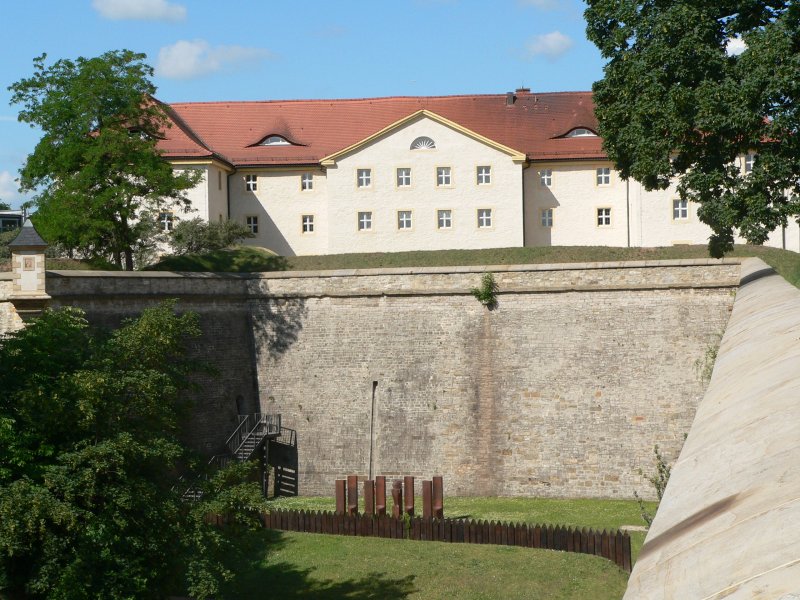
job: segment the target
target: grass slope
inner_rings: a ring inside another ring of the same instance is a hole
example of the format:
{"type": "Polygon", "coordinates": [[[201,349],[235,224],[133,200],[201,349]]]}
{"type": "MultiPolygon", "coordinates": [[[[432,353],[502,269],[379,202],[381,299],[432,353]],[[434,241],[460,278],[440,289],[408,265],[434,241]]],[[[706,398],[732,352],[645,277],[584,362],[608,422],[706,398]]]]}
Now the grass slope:
{"type": "MultiPolygon", "coordinates": [[[[319,256],[280,257],[262,248],[244,246],[200,255],[191,255],[167,257],[147,269],[156,270],[236,272],[292,271],[410,267],[528,264],[649,260],[708,258],[707,246],[677,246],[654,248],[576,247],[545,247],[474,250],[418,251],[411,252],[350,254],[319,256]]],[[[735,257],[752,256],[760,257],[791,283],[800,287],[800,254],[773,248],[739,245],[729,256],[735,257]]]]}
{"type": "Polygon", "coordinates": [[[385,599],[449,600],[528,599],[532,598],[608,600],[622,598],[628,575],[607,560],[585,555],[510,547],[407,541],[264,531],[260,551],[250,552],[251,561],[239,575],[239,581],[228,597],[254,598],[267,597],[294,599],[346,599],[350,600],[385,599]]]}

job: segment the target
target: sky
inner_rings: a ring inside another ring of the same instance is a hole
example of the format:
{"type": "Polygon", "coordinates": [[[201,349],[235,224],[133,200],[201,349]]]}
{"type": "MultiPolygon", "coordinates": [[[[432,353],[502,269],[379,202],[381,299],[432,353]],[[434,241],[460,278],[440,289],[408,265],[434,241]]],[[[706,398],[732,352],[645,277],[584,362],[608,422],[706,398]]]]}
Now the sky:
{"type": "Polygon", "coordinates": [[[590,90],[594,81],[602,78],[603,61],[597,49],[585,38],[584,3],[579,0],[261,0],[33,0],[23,2],[3,1],[0,53],[0,199],[16,208],[29,197],[19,194],[15,180],[42,133],[16,120],[20,107],[10,105],[9,85],[33,74],[33,59],[46,52],[48,65],[61,58],[94,57],[110,50],[126,49],[144,53],[155,72],[156,97],[165,102],[340,98],[504,93],[525,86],[536,92],[590,90]]]}

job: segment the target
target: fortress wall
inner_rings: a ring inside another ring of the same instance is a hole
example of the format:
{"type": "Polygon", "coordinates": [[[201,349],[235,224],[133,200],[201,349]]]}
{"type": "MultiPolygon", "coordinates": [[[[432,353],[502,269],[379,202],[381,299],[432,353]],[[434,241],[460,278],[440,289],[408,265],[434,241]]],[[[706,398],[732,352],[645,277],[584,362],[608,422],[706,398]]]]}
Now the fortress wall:
{"type": "Polygon", "coordinates": [[[725,327],[739,276],[739,261],[688,261],[406,269],[228,276],[204,274],[49,272],[46,283],[52,306],[73,305],[84,308],[91,322],[110,326],[165,298],[180,298],[179,308],[199,312],[204,337],[192,344],[193,355],[214,365],[219,375],[198,377],[201,387],[191,425],[194,446],[210,455],[219,451],[235,425],[237,412],[281,412],[284,426],[297,431],[300,494],[332,494],[333,480],[349,473],[428,476],[443,474],[447,494],[631,497],[634,490],[647,496],[652,491],[637,469],[653,470],[653,444],[658,444],[668,459],[676,457],[704,390],[694,368],[725,327]],[[484,270],[492,271],[500,288],[499,306],[490,312],[468,293],[479,284],[484,270]]]}
{"type": "Polygon", "coordinates": [[[137,316],[144,309],[167,299],[178,299],[177,310],[198,312],[202,336],[189,342],[190,355],[214,370],[196,375],[192,380],[199,386],[189,424],[190,445],[204,454],[211,455],[223,452],[226,440],[236,427],[239,410],[244,413],[258,411],[257,387],[253,365],[253,336],[243,277],[196,274],[142,273],[60,271],[47,273],[47,291],[53,298],[49,306],[57,307],[71,304],[84,310],[91,324],[106,327],[115,327],[125,318],[137,316]]]}
{"type": "MultiPolygon", "coordinates": [[[[740,267],[737,262],[675,261],[670,263],[504,267],[492,267],[501,291],[498,308],[489,312],[468,293],[480,283],[482,268],[399,270],[365,273],[271,275],[250,282],[255,311],[303,313],[294,343],[277,350],[256,343],[260,397],[264,410],[282,413],[284,426],[297,430],[301,494],[332,494],[333,481],[347,474],[427,477],[443,473],[449,495],[487,495],[632,497],[634,489],[647,497],[653,493],[637,469],[653,470],[653,446],[657,443],[668,458],[677,456],[705,386],[697,376],[695,365],[718,340],[727,322],[740,267]]],[[[266,318],[267,338],[276,338],[266,318]]]]}

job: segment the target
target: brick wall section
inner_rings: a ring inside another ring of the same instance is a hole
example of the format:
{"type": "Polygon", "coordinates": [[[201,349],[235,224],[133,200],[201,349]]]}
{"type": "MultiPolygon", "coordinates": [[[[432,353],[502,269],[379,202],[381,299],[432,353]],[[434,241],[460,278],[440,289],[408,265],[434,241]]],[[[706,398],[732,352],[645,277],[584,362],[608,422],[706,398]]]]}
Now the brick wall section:
{"type": "Polygon", "coordinates": [[[738,261],[708,261],[408,269],[229,276],[158,274],[49,273],[47,282],[53,305],[72,304],[83,307],[92,321],[110,325],[166,297],[181,297],[180,307],[199,312],[205,335],[193,347],[194,354],[213,363],[221,375],[203,377],[191,426],[195,447],[210,454],[219,451],[235,422],[237,395],[244,410],[282,412],[284,426],[297,430],[301,494],[332,494],[333,480],[350,473],[395,475],[444,475],[447,495],[486,495],[631,497],[634,490],[648,495],[651,489],[636,471],[652,469],[652,446],[658,443],[668,458],[676,457],[704,390],[694,367],[725,327],[739,275],[738,261]],[[479,284],[483,270],[494,272],[501,291],[497,310],[487,311],[468,292],[479,284]]]}

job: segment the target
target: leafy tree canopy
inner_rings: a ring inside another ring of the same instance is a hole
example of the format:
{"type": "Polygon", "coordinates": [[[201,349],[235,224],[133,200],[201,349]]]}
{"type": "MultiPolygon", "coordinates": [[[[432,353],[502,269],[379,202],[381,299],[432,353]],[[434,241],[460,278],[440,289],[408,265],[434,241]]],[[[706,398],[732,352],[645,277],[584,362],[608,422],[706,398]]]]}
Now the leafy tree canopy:
{"type": "Polygon", "coordinates": [[[216,596],[233,575],[230,564],[243,533],[257,525],[257,514],[263,507],[258,485],[245,482],[247,467],[241,465],[221,471],[204,485],[203,501],[189,505],[179,498],[189,485],[178,480],[177,471],[190,457],[178,439],[185,408],[184,395],[193,366],[185,357],[184,341],[199,334],[196,315],[176,316],[170,303],[149,310],[112,333],[103,334],[90,329],[79,310],[49,311],[20,331],[0,341],[0,597],[95,598],[158,598],[187,591],[197,598],[216,596]],[[204,519],[210,513],[227,515],[229,526],[222,528],[209,526],[204,519]]]}
{"type": "Polygon", "coordinates": [[[189,171],[176,174],[155,148],[160,134],[169,124],[163,105],[152,98],[156,87],[149,81],[154,71],[144,61],[145,55],[125,50],[107,52],[96,58],[61,59],[48,66],[44,54],[34,60],[34,75],[10,85],[11,103],[22,105],[18,120],[40,127],[44,134],[21,171],[21,189],[39,193],[33,198],[37,207],[36,226],[46,240],[77,250],[87,256],[110,256],[118,265],[130,270],[134,267],[133,253],[151,229],[151,224],[136,218],[146,210],[153,214],[172,207],[188,207],[185,191],[197,183],[200,174],[189,171]]]}
{"type": "Polygon", "coordinates": [[[10,204],[6,203],[7,202],[0,201],[0,210],[11,210],[11,208],[10,204]]]}
{"type": "Polygon", "coordinates": [[[699,203],[699,216],[713,231],[708,245],[713,256],[719,256],[732,249],[736,229],[751,243],[763,243],[771,231],[800,213],[800,6],[788,0],[711,0],[700,2],[678,0],[633,2],[629,0],[587,0],[587,34],[608,61],[604,79],[594,84],[594,100],[606,151],[624,178],[634,177],[648,189],[665,189],[674,177],[679,176],[678,190],[682,198],[699,203]],[[746,172],[739,157],[751,153],[757,155],[751,172],[746,172]],[[727,52],[731,40],[743,41],[747,48],[739,54],[727,52]]]}

